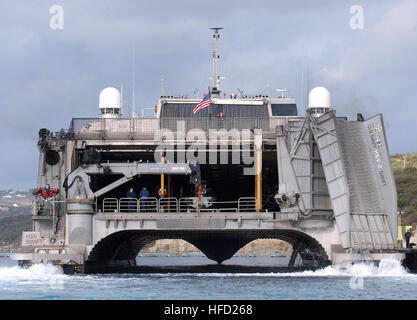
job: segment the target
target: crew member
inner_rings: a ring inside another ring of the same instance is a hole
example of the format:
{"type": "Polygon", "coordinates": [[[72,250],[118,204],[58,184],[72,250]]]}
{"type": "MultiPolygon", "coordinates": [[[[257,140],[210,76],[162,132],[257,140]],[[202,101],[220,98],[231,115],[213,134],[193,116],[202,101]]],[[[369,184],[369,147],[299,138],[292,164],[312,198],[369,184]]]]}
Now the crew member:
{"type": "Polygon", "coordinates": [[[135,212],[137,211],[136,204],[136,198],[137,196],[132,186],[126,194],[126,198],[129,198],[128,205],[129,211],[131,212],[135,212]]]}
{"type": "Polygon", "coordinates": [[[142,199],[150,196],[150,195],[149,191],[148,191],[146,186],[143,186],[142,190],[140,192],[140,207],[142,212],[147,212],[147,208],[146,199],[142,199]]]}
{"type": "Polygon", "coordinates": [[[411,229],[408,229],[404,236],[405,236],[406,242],[406,248],[409,248],[410,244],[410,239],[412,234],[411,233],[411,229]]]}

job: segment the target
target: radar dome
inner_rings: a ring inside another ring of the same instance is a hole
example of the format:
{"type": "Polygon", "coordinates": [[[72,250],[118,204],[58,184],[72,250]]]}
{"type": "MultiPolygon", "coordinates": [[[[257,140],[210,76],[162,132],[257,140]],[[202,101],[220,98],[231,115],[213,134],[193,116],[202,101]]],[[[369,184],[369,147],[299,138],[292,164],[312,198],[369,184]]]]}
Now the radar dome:
{"type": "Polygon", "coordinates": [[[331,99],[329,91],[324,87],[316,87],[311,90],[309,94],[308,107],[308,112],[313,115],[317,117],[322,115],[325,113],[329,112],[331,109],[331,99]]]}
{"type": "Polygon", "coordinates": [[[331,106],[331,102],[329,90],[324,87],[315,87],[310,91],[309,96],[309,100],[308,107],[311,108],[330,108],[331,106]]]}
{"type": "Polygon", "coordinates": [[[121,108],[121,95],[119,91],[116,88],[112,87],[108,87],[104,89],[100,92],[99,99],[99,108],[121,108]]]}
{"type": "Polygon", "coordinates": [[[100,116],[104,118],[118,118],[122,116],[121,108],[122,110],[121,101],[121,94],[116,88],[112,87],[107,87],[100,92],[99,98],[99,102],[100,116]]]}

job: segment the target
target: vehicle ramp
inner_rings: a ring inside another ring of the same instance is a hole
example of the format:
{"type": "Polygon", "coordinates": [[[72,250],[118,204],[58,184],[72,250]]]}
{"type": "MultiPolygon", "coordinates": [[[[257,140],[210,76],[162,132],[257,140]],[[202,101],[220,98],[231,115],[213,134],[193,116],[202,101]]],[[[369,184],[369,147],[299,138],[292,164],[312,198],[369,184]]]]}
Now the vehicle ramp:
{"type": "Polygon", "coordinates": [[[336,222],[341,238],[343,248],[364,249],[394,249],[397,236],[397,200],[395,184],[391,166],[387,143],[381,113],[367,120],[357,121],[348,121],[344,118],[335,118],[335,112],[331,111],[317,118],[311,116],[309,120],[311,130],[318,148],[336,222]]]}

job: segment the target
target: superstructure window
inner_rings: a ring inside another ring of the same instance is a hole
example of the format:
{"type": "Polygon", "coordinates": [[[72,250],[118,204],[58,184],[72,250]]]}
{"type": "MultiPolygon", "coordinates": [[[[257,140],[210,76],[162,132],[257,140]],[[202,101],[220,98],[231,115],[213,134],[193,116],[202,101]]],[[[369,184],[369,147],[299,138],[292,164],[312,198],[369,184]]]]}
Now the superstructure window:
{"type": "Polygon", "coordinates": [[[161,113],[161,118],[196,118],[217,117],[222,112],[225,118],[231,117],[236,118],[261,118],[268,117],[267,104],[259,105],[242,105],[220,104],[214,104],[209,107],[205,109],[201,110],[195,114],[193,114],[193,110],[197,103],[196,104],[184,103],[167,103],[162,106],[161,113]]]}
{"type": "Polygon", "coordinates": [[[312,114],[323,114],[328,112],[332,109],[328,108],[309,108],[308,111],[312,114]]]}
{"type": "Polygon", "coordinates": [[[102,110],[101,108],[101,113],[104,114],[120,114],[120,109],[116,108],[103,108],[102,110]]]}
{"type": "Polygon", "coordinates": [[[272,112],[272,116],[297,116],[297,109],[296,104],[272,104],[271,106],[272,112]]]}

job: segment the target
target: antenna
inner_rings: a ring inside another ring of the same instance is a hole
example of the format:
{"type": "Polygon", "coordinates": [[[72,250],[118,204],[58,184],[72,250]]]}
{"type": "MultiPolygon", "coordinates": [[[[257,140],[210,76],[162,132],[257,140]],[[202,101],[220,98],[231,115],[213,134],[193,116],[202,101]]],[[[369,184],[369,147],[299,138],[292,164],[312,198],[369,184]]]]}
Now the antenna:
{"type": "Polygon", "coordinates": [[[242,90],[238,88],[237,89],[239,92],[242,99],[243,97],[243,90],[242,90]]]}
{"type": "Polygon", "coordinates": [[[164,80],[162,77],[160,81],[161,83],[160,87],[161,85],[160,91],[161,89],[160,96],[164,96],[165,95],[164,84],[164,80]]]}
{"type": "Polygon", "coordinates": [[[303,112],[306,110],[307,106],[307,101],[308,101],[307,97],[309,90],[308,91],[309,86],[308,79],[308,60],[306,63],[306,57],[304,56],[302,61],[301,80],[301,110],[299,111],[303,112]]]}
{"type": "Polygon", "coordinates": [[[277,92],[281,92],[281,98],[284,98],[284,92],[288,91],[284,88],[282,89],[276,89],[277,92]]]}
{"type": "Polygon", "coordinates": [[[124,114],[124,105],[123,90],[123,83],[121,83],[121,99],[120,97],[121,102],[122,114],[124,114]]]}
{"type": "MultiPolygon", "coordinates": [[[[310,75],[309,64],[307,60],[306,71],[306,89],[305,96],[307,99],[307,96],[310,91],[310,75]]],[[[308,99],[305,103],[306,106],[308,103],[308,99]]]]}
{"type": "Polygon", "coordinates": [[[218,40],[220,37],[219,30],[223,30],[223,27],[212,27],[211,30],[214,30],[213,39],[214,37],[214,41],[213,62],[213,81],[214,85],[213,87],[213,91],[218,91],[216,92],[217,94],[220,90],[220,80],[225,78],[219,76],[218,73],[218,61],[220,57],[219,55],[218,44],[218,40]]]}
{"type": "Polygon", "coordinates": [[[304,65],[301,73],[301,107],[302,105],[301,110],[304,110],[305,109],[304,102],[305,97],[304,96],[304,65]]]}
{"type": "Polygon", "coordinates": [[[136,90],[135,81],[135,46],[133,43],[132,65],[132,118],[134,117],[135,111],[135,88],[136,90]]]}

